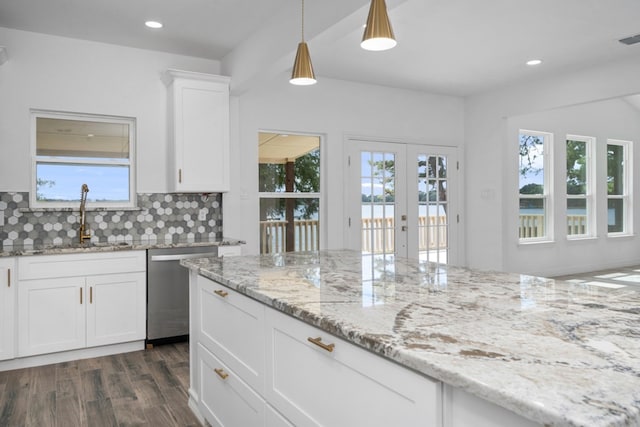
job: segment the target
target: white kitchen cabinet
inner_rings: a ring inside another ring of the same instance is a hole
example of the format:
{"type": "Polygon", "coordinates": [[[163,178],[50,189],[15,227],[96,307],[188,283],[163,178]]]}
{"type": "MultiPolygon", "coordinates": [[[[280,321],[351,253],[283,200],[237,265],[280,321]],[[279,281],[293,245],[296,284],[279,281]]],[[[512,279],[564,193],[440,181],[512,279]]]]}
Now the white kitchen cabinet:
{"type": "Polygon", "coordinates": [[[419,425],[425,427],[442,427],[442,386],[439,382],[418,374],[280,312],[192,271],[190,276],[191,302],[191,374],[190,405],[214,426],[244,425],[274,427],[307,426],[355,426],[419,425]]]}
{"type": "Polygon", "coordinates": [[[77,349],[85,347],[85,282],[84,277],[72,277],[68,278],[43,279],[24,281],[19,282],[18,308],[19,356],[28,356],[77,349]]]}
{"type": "Polygon", "coordinates": [[[18,313],[18,356],[28,356],[142,340],[146,337],[146,251],[118,251],[120,252],[36,256],[19,258],[18,313]]]}
{"type": "Polygon", "coordinates": [[[0,258],[0,360],[12,359],[15,355],[15,307],[17,283],[17,277],[14,258],[0,258]]]}
{"type": "Polygon", "coordinates": [[[169,127],[169,139],[170,151],[168,157],[169,192],[195,192],[199,193],[224,192],[229,191],[229,77],[176,70],[169,70],[165,73],[164,80],[168,87],[169,127]]]}
{"type": "Polygon", "coordinates": [[[441,405],[441,386],[439,382],[418,374],[291,317],[269,308],[266,312],[266,321],[270,338],[267,342],[267,380],[265,398],[296,426],[352,426],[356,425],[377,426],[411,426],[436,427],[442,424],[441,405]]]}
{"type": "Polygon", "coordinates": [[[199,343],[197,348],[198,354],[200,378],[200,394],[201,400],[200,409],[205,417],[213,427],[258,426],[264,425],[264,417],[265,403],[261,396],[242,380],[241,377],[199,343]]]}
{"type": "Polygon", "coordinates": [[[90,347],[144,339],[146,335],[146,277],[144,271],[126,274],[115,274],[86,277],[86,287],[88,287],[87,324],[87,346],[90,347]]]}

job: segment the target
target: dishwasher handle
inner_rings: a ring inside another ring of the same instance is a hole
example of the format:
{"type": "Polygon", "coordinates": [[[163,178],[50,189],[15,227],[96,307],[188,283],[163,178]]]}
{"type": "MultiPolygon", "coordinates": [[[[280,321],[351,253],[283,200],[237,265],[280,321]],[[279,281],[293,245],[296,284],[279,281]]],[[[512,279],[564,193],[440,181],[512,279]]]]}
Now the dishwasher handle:
{"type": "Polygon", "coordinates": [[[155,255],[151,256],[151,262],[162,261],[177,261],[185,259],[199,258],[206,257],[215,257],[217,256],[215,252],[206,252],[202,253],[185,254],[165,255],[155,255]]]}

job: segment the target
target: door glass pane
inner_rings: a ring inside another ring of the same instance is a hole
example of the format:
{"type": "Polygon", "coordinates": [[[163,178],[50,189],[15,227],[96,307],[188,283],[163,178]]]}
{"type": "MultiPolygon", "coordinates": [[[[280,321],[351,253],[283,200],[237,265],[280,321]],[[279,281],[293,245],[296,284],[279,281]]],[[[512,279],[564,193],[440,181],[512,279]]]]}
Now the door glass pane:
{"type": "Polygon", "coordinates": [[[448,232],[447,199],[447,158],[443,156],[417,155],[418,181],[418,250],[420,259],[440,263],[447,263],[448,253],[448,232]]]}
{"type": "Polygon", "coordinates": [[[361,209],[362,253],[391,254],[395,252],[395,230],[394,225],[395,203],[395,154],[382,152],[361,152],[361,175],[361,209]]]}

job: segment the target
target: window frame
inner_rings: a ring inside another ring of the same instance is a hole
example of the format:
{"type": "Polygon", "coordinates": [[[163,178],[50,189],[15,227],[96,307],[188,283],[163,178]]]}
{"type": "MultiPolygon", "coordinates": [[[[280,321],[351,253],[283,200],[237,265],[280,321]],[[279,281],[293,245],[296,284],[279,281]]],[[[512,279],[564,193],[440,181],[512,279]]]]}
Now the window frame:
{"type": "MultiPolygon", "coordinates": [[[[275,133],[283,135],[297,135],[318,138],[320,159],[319,170],[320,178],[319,176],[320,192],[288,192],[284,191],[270,192],[262,192],[258,191],[258,206],[260,206],[262,200],[277,199],[318,199],[318,222],[317,226],[319,231],[318,250],[322,250],[325,245],[325,232],[323,228],[323,218],[326,218],[324,194],[327,185],[324,171],[326,151],[323,135],[314,133],[294,132],[261,129],[257,133],[275,133]]],[[[261,229],[260,224],[258,224],[258,239],[260,239],[261,229]]],[[[273,254],[283,254],[287,252],[270,252],[273,254]]],[[[259,157],[255,167],[259,169],[259,157]]],[[[257,185],[259,188],[259,181],[257,185]]]]}
{"type": "MultiPolygon", "coordinates": [[[[539,131],[523,129],[519,129],[518,134],[518,146],[519,148],[521,135],[542,137],[544,142],[543,149],[543,171],[544,175],[543,180],[543,195],[522,195],[520,192],[520,170],[518,165],[517,196],[518,234],[518,244],[524,244],[547,243],[554,241],[554,224],[553,220],[554,216],[553,179],[553,160],[554,134],[550,132],[539,131]],[[519,233],[520,223],[520,202],[522,198],[527,199],[542,199],[545,207],[544,220],[544,235],[535,237],[520,237],[519,233]]],[[[520,154],[518,149],[518,164],[520,161],[520,154]]]]}
{"type": "Polygon", "coordinates": [[[596,227],[595,192],[595,147],[596,139],[595,137],[567,134],[565,140],[565,156],[568,141],[572,141],[585,142],[585,148],[586,164],[587,170],[585,175],[586,185],[585,194],[575,195],[568,194],[566,186],[566,181],[569,170],[565,170],[565,197],[566,195],[565,205],[567,210],[565,218],[568,218],[568,200],[580,200],[584,199],[586,203],[586,224],[587,232],[582,234],[569,234],[567,230],[567,239],[572,240],[591,238],[597,235],[596,227]]]}
{"type": "Polygon", "coordinates": [[[606,211],[608,211],[609,200],[615,199],[618,200],[623,200],[623,230],[619,232],[608,232],[608,220],[607,223],[607,237],[614,237],[628,236],[633,234],[633,203],[632,196],[633,192],[632,185],[633,180],[632,173],[633,175],[632,152],[633,142],[627,140],[607,139],[607,142],[605,162],[607,162],[606,171],[606,176],[609,177],[608,164],[608,148],[611,144],[623,147],[623,195],[610,195],[607,189],[606,196],[606,211]]]}
{"type": "MultiPolygon", "coordinates": [[[[104,208],[103,209],[135,208],[137,204],[136,181],[136,119],[131,117],[114,116],[95,114],[31,109],[30,114],[31,137],[30,150],[31,161],[29,203],[30,208],[41,209],[53,209],[78,208],[79,202],[74,201],[64,202],[46,202],[37,200],[37,169],[38,163],[60,164],[65,165],[75,164],[127,166],[129,178],[129,200],[125,202],[121,201],[114,202],[98,201],[91,201],[88,210],[104,208]],[[37,156],[37,118],[44,118],[68,120],[125,124],[129,125],[129,157],[120,161],[88,161],[84,158],[80,161],[75,161],[68,158],[62,160],[55,156],[37,156]]],[[[78,195],[80,195],[81,182],[78,182],[78,195]]]]}

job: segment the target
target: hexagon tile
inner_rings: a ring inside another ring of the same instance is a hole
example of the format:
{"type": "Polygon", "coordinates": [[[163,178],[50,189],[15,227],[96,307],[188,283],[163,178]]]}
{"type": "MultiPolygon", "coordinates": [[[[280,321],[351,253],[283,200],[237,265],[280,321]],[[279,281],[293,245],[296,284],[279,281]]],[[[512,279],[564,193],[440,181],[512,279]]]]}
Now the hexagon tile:
{"type": "MultiPolygon", "coordinates": [[[[87,204],[87,221],[92,237],[92,242],[169,243],[206,241],[212,239],[222,239],[222,194],[203,196],[196,194],[154,194],[137,194],[137,208],[133,210],[108,210],[102,209],[92,210],[91,204],[87,204]]],[[[64,244],[76,242],[79,214],[78,209],[40,210],[31,211],[28,206],[29,194],[25,192],[0,192],[0,210],[4,211],[5,225],[0,228],[0,249],[13,249],[18,250],[30,245],[64,244]]]]}

